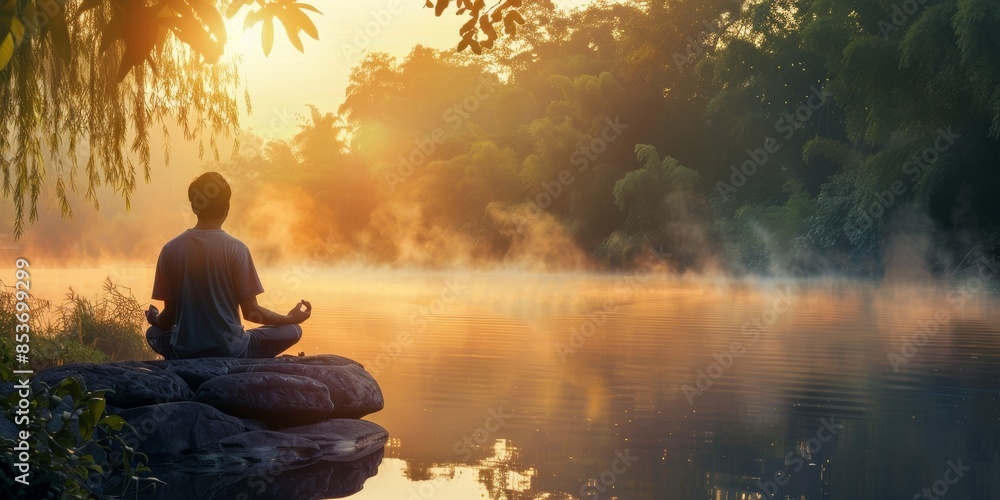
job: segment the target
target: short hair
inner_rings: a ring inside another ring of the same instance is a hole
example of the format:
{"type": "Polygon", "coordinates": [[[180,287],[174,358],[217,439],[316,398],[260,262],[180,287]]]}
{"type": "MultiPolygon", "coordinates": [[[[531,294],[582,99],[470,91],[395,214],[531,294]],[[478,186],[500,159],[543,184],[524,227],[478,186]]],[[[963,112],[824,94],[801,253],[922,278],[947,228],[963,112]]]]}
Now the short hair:
{"type": "Polygon", "coordinates": [[[188,197],[194,213],[200,218],[216,218],[225,215],[230,208],[231,189],[226,180],[218,172],[207,172],[193,180],[188,189],[188,197]]]}

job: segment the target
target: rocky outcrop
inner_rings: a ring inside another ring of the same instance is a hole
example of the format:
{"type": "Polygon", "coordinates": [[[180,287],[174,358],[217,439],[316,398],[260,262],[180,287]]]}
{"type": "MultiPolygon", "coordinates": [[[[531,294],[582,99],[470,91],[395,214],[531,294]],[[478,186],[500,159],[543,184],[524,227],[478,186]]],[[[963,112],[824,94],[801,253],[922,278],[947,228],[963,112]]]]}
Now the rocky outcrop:
{"type": "Polygon", "coordinates": [[[68,376],[80,377],[89,390],[109,390],[106,396],[107,404],[121,408],[130,408],[168,402],[189,400],[193,394],[186,382],[175,374],[138,362],[118,362],[103,364],[94,364],[90,363],[65,365],[43,371],[34,378],[33,383],[43,382],[53,387],[68,376]]]}
{"type": "Polygon", "coordinates": [[[213,406],[224,412],[238,417],[258,419],[267,423],[270,428],[279,428],[305,424],[331,418],[335,409],[328,388],[318,381],[311,378],[277,373],[240,373],[219,376],[203,383],[195,394],[193,400],[213,406]]]}
{"type": "Polygon", "coordinates": [[[308,365],[288,363],[270,363],[266,364],[256,364],[234,367],[230,370],[230,374],[255,373],[277,373],[304,377],[321,382],[327,387],[334,408],[332,418],[360,418],[368,414],[376,412],[383,408],[383,398],[378,384],[364,368],[356,364],[337,366],[308,365]]]}
{"type": "MultiPolygon", "coordinates": [[[[245,492],[248,498],[318,498],[356,491],[377,469],[388,434],[380,425],[356,419],[382,409],[384,402],[378,383],[356,361],[333,355],[301,357],[286,356],[270,359],[211,358],[180,360],[66,365],[38,373],[33,382],[55,385],[68,376],[78,376],[89,390],[107,390],[108,410],[123,417],[135,429],[123,438],[128,446],[147,455],[155,476],[168,484],[141,490],[144,498],[231,498],[245,492]]],[[[133,489],[136,485],[108,479],[101,488],[116,494],[133,489]]],[[[105,465],[112,467],[121,460],[121,450],[113,449],[105,465]]]]}

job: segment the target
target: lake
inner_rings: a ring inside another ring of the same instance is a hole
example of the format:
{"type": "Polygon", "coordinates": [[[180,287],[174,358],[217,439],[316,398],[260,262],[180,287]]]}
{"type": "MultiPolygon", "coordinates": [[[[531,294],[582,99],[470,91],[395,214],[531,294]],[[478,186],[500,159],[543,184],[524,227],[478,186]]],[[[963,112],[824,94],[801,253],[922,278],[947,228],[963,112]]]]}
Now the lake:
{"type": "MultiPolygon", "coordinates": [[[[667,278],[656,273],[608,274],[538,274],[521,272],[276,268],[261,272],[266,290],[260,303],[284,313],[299,299],[311,300],[315,309],[296,352],[340,354],[361,361],[381,383],[386,409],[367,418],[387,428],[391,437],[377,472],[352,499],[506,498],[735,499],[762,498],[829,499],[1000,498],[1000,301],[971,278],[936,284],[885,286],[845,280],[744,280],[667,278]]],[[[33,269],[33,290],[42,298],[60,298],[68,286],[92,296],[106,275],[131,288],[140,302],[147,302],[153,273],[151,265],[86,270],[33,269]]]]}

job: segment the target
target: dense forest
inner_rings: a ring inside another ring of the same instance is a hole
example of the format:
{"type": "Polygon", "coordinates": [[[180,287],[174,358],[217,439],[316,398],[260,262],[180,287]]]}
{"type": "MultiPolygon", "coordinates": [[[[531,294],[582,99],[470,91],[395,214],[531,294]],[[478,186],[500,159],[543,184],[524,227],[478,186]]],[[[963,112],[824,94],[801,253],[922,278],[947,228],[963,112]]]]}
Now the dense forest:
{"type": "Polygon", "coordinates": [[[1000,12],[991,1],[676,1],[597,5],[571,14],[555,10],[549,2],[533,2],[522,9],[529,21],[516,36],[481,56],[416,47],[404,60],[371,53],[353,71],[345,103],[333,113],[314,108],[292,140],[266,142],[257,154],[214,166],[235,176],[241,187],[282,188],[308,207],[295,233],[325,241],[323,255],[341,259],[360,253],[378,261],[436,265],[458,259],[469,263],[537,259],[553,267],[628,266],[652,253],[678,270],[722,269],[738,273],[796,273],[851,272],[878,277],[896,246],[918,252],[939,273],[973,252],[995,253],[1000,243],[1000,171],[995,166],[1000,141],[1000,12]]]}
{"type": "Polygon", "coordinates": [[[230,177],[237,193],[233,209],[250,215],[230,221],[235,230],[275,236],[260,253],[421,266],[504,264],[540,265],[547,269],[624,269],[654,259],[677,271],[815,275],[830,272],[879,277],[900,254],[940,275],[948,275],[977,255],[995,255],[1000,247],[1000,171],[993,166],[1000,146],[1000,15],[993,0],[672,0],[599,3],[567,13],[547,1],[526,2],[519,10],[527,21],[486,51],[438,51],[419,46],[403,59],[371,52],[353,69],[344,104],[314,103],[293,139],[265,141],[244,136],[241,156],[205,165],[230,177]]]}

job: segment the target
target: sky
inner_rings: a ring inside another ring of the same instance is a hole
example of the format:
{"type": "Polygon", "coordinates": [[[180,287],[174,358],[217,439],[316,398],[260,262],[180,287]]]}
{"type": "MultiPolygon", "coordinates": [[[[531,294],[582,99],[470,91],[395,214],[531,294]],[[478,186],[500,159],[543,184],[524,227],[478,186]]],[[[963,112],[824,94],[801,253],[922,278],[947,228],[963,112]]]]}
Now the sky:
{"type": "MultiPolygon", "coordinates": [[[[227,49],[244,58],[241,79],[250,95],[252,113],[248,115],[241,104],[240,128],[266,139],[288,139],[298,131],[299,117],[308,114],[307,104],[315,104],[322,112],[335,112],[344,99],[351,69],[370,51],[385,51],[401,60],[418,44],[442,50],[453,49],[460,39],[458,30],[468,17],[455,15],[453,10],[438,17],[419,0],[378,0],[370,2],[321,2],[307,0],[324,14],[309,14],[317,26],[319,41],[302,34],[304,53],[300,53],[288,40],[283,28],[276,25],[274,46],[269,56],[262,54],[260,24],[244,32],[242,27],[248,8],[243,8],[229,23],[229,42],[227,49]]],[[[106,187],[97,190],[101,208],[98,212],[78,194],[69,195],[74,215],[69,221],[59,216],[59,206],[52,186],[46,186],[39,200],[39,221],[28,227],[24,238],[17,242],[8,230],[0,234],[0,257],[28,252],[49,265],[62,264],[55,256],[76,255],[82,259],[123,236],[115,232],[83,238],[70,229],[76,227],[120,227],[122,220],[138,234],[150,233],[148,238],[133,239],[131,244],[146,248],[152,257],[162,243],[162,235],[179,232],[194,223],[186,199],[186,187],[194,177],[205,170],[210,153],[199,159],[197,143],[185,141],[174,125],[167,125],[171,131],[171,162],[165,165],[162,155],[153,154],[151,179],[147,184],[139,173],[131,211],[126,210],[123,198],[106,187]]],[[[562,0],[555,3],[567,10],[584,5],[592,0],[562,0]]],[[[221,161],[230,160],[231,142],[220,138],[221,161]]],[[[164,145],[159,133],[150,136],[152,151],[160,151],[164,145]]],[[[10,200],[0,200],[3,212],[8,212],[10,200]]],[[[76,184],[80,194],[87,188],[79,178],[76,184]]],[[[237,103],[244,102],[240,88],[237,103]]]]}
{"type": "MultiPolygon", "coordinates": [[[[447,11],[440,17],[435,17],[433,9],[425,8],[422,0],[377,0],[369,2],[318,2],[312,0],[311,4],[321,10],[323,15],[309,13],[319,31],[319,41],[303,35],[304,54],[293,47],[282,29],[276,26],[274,46],[270,55],[265,58],[261,46],[261,24],[239,35],[247,9],[241,10],[230,24],[231,49],[245,58],[243,81],[250,92],[253,114],[241,116],[241,126],[265,138],[287,138],[295,133],[297,126],[296,115],[308,114],[307,104],[315,104],[324,112],[335,111],[343,101],[351,68],[357,65],[368,51],[386,52],[402,60],[416,44],[442,50],[454,48],[460,40],[458,29],[469,18],[454,14],[454,8],[447,11]]],[[[561,0],[554,3],[558,6],[567,9],[588,4],[592,0],[561,0]]]]}
{"type": "Polygon", "coordinates": [[[297,123],[295,115],[308,113],[306,105],[315,104],[323,111],[335,111],[343,100],[351,68],[358,64],[368,51],[383,51],[402,59],[417,43],[441,50],[454,47],[459,40],[458,29],[466,17],[445,14],[440,18],[435,18],[433,10],[424,8],[422,2],[411,0],[379,0],[372,2],[313,2],[323,15],[309,13],[319,31],[319,41],[303,35],[304,54],[291,45],[282,29],[277,29],[273,49],[269,57],[262,54],[260,24],[240,35],[245,9],[235,17],[235,26],[230,26],[231,46],[236,53],[244,56],[244,82],[250,92],[253,114],[240,116],[242,126],[266,138],[282,138],[294,134],[297,123]]]}

